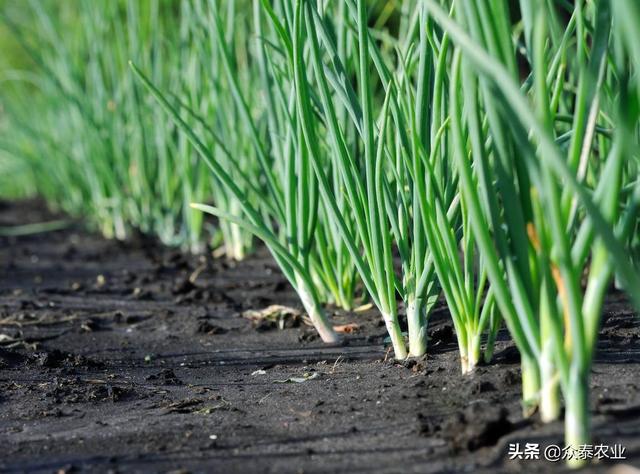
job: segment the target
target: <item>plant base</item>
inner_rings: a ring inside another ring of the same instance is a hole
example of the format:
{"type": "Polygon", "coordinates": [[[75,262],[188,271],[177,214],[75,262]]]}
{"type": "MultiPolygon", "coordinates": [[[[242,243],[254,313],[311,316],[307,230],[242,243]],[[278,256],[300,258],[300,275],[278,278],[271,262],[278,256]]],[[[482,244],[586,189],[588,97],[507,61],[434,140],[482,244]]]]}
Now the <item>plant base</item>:
{"type": "Polygon", "coordinates": [[[425,354],[427,350],[427,328],[426,321],[423,314],[424,310],[422,306],[414,301],[408,303],[406,311],[408,327],[409,341],[409,356],[414,357],[419,357],[425,354]]]}
{"type": "Polygon", "coordinates": [[[461,360],[462,374],[465,375],[472,373],[475,370],[480,359],[480,355],[479,344],[470,343],[468,348],[466,352],[461,352],[461,360]]]}
{"type": "Polygon", "coordinates": [[[528,417],[533,415],[538,407],[540,394],[540,378],[539,367],[535,360],[528,358],[530,357],[523,356],[521,361],[522,381],[523,416],[528,417]]]}
{"type": "Polygon", "coordinates": [[[321,306],[316,302],[311,293],[307,291],[302,281],[299,278],[297,292],[301,300],[303,305],[322,341],[326,343],[338,343],[342,338],[334,331],[321,306]]]}
{"type": "Polygon", "coordinates": [[[557,420],[559,418],[561,409],[560,391],[558,374],[548,356],[548,354],[544,354],[540,361],[540,372],[541,384],[539,405],[540,417],[542,422],[547,423],[557,420]]]}
{"type": "Polygon", "coordinates": [[[590,443],[590,417],[588,399],[588,387],[586,378],[582,378],[579,383],[572,385],[573,389],[569,393],[565,394],[566,405],[565,412],[565,446],[570,448],[574,455],[567,459],[567,465],[572,468],[578,468],[583,466],[587,463],[587,459],[582,459],[574,454],[583,446],[590,443]]]}
{"type": "Polygon", "coordinates": [[[396,318],[389,314],[385,313],[382,314],[387,331],[390,337],[394,352],[395,359],[400,360],[405,360],[408,356],[404,339],[396,318]]]}

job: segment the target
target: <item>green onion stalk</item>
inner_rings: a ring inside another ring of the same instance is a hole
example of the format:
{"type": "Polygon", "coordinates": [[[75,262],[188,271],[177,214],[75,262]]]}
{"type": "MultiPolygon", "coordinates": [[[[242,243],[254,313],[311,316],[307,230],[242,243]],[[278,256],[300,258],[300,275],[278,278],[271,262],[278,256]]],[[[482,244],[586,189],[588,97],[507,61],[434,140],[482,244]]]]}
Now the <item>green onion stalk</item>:
{"type": "MultiPolygon", "coordinates": [[[[338,124],[336,108],[330,96],[329,85],[321,62],[319,42],[313,27],[313,11],[310,4],[297,0],[295,6],[293,29],[293,65],[298,119],[303,132],[303,140],[308,150],[319,184],[320,193],[333,221],[349,250],[364,284],[376,305],[380,309],[391,340],[396,358],[404,359],[407,355],[404,339],[399,325],[395,295],[395,277],[392,260],[390,235],[385,228],[383,197],[380,192],[383,181],[381,170],[383,145],[382,140],[374,141],[374,124],[371,107],[371,92],[368,88],[367,49],[366,35],[362,26],[358,26],[359,59],[358,78],[362,87],[361,96],[366,104],[361,108],[365,170],[362,175],[357,168],[353,154],[346,144],[343,130],[338,124]],[[349,227],[343,211],[337,207],[336,193],[324,169],[324,156],[319,145],[322,141],[319,137],[317,123],[312,111],[311,90],[303,55],[305,36],[304,23],[306,19],[306,32],[310,38],[311,61],[319,89],[319,95],[333,153],[332,165],[339,171],[353,215],[357,234],[349,227]],[[356,243],[360,241],[364,249],[364,259],[356,243]],[[303,20],[303,2],[307,5],[303,20]]],[[[359,14],[364,15],[364,7],[359,4],[359,14]]]]}
{"type": "MultiPolygon", "coordinates": [[[[321,208],[316,179],[303,133],[303,127],[292,108],[294,98],[292,86],[276,67],[281,65],[270,64],[271,75],[262,85],[265,94],[272,94],[276,112],[272,118],[271,137],[282,141],[276,144],[263,136],[261,124],[253,115],[243,93],[224,33],[217,3],[211,0],[207,17],[211,40],[217,44],[221,67],[238,112],[238,119],[248,133],[245,139],[251,144],[262,173],[263,181],[245,189],[240,188],[227,170],[217,161],[213,151],[182,118],[179,112],[137,67],[132,65],[132,69],[189,140],[215,177],[238,202],[242,208],[242,217],[231,214],[215,206],[194,203],[193,207],[234,223],[264,241],[299,296],[316,329],[325,342],[336,342],[339,338],[331,326],[321,305],[322,299],[321,288],[314,279],[314,240],[321,208]],[[254,203],[256,198],[262,198],[260,208],[254,203]]],[[[234,160],[226,164],[245,184],[252,182],[234,160]]],[[[290,36],[285,25],[277,31],[285,45],[290,36]]]]}
{"type": "MultiPolygon", "coordinates": [[[[487,286],[487,276],[481,259],[476,257],[476,245],[466,206],[460,204],[460,196],[457,189],[458,179],[449,163],[448,134],[449,117],[446,99],[448,94],[446,61],[450,39],[446,33],[439,40],[440,50],[431,49],[428,45],[436,43],[433,33],[433,27],[423,4],[420,21],[420,40],[418,50],[418,69],[417,90],[414,95],[405,80],[405,87],[398,96],[398,101],[402,103],[394,115],[397,130],[411,130],[409,147],[398,147],[402,157],[401,162],[408,164],[404,172],[408,182],[412,183],[413,193],[405,199],[411,203],[415,213],[414,222],[425,236],[421,245],[426,246],[451,314],[457,335],[463,374],[472,372],[481,359],[481,339],[486,329],[491,329],[486,354],[489,359],[498,326],[495,323],[494,300],[492,292],[487,286]]],[[[419,248],[420,242],[414,240],[414,246],[419,248]]]]}
{"type": "MultiPolygon", "coordinates": [[[[421,176],[427,172],[422,162],[424,155],[419,155],[424,149],[421,139],[428,135],[431,139],[429,146],[433,156],[444,155],[445,151],[440,146],[446,126],[446,110],[441,94],[445,80],[444,58],[447,52],[447,40],[438,46],[426,27],[419,27],[424,11],[417,8],[412,16],[408,16],[401,31],[396,49],[399,53],[397,61],[400,66],[394,70],[388,67],[388,61],[369,33],[368,38],[370,55],[379,79],[389,97],[391,119],[395,126],[389,133],[385,155],[387,161],[384,190],[387,217],[402,266],[402,279],[395,284],[406,308],[410,356],[420,356],[426,353],[428,317],[440,293],[434,262],[425,228],[425,188],[421,176]],[[416,60],[420,63],[416,73],[412,72],[416,60]],[[429,103],[432,88],[434,101],[430,108],[429,103]]],[[[357,18],[357,8],[353,1],[349,0],[348,4],[353,18],[357,18]]],[[[457,200],[450,203],[448,214],[457,213],[457,200]]]]}
{"type": "MultiPolygon", "coordinates": [[[[254,0],[254,21],[258,37],[256,57],[263,86],[261,90],[266,101],[266,113],[271,143],[271,152],[275,157],[275,163],[282,180],[286,181],[291,170],[284,166],[288,161],[285,155],[297,150],[307,153],[301,126],[297,124],[295,94],[293,90],[294,78],[294,41],[292,37],[293,5],[290,1],[279,2],[273,7],[269,2],[254,0]],[[263,29],[261,17],[269,18],[267,30],[263,29]],[[282,142],[280,137],[287,137],[282,142]]],[[[324,201],[320,200],[318,207],[318,215],[310,251],[310,271],[324,303],[332,303],[344,309],[353,309],[358,278],[351,256],[340,235],[324,201]]],[[[339,181],[338,171],[327,161],[324,165],[332,185],[336,186],[339,181]]],[[[336,31],[344,33],[345,25],[340,19],[343,8],[338,7],[336,14],[337,20],[336,31]]],[[[344,196],[338,194],[336,204],[342,207],[347,205],[344,196]]],[[[353,225],[347,215],[346,220],[347,225],[353,225]]]]}
{"type": "Polygon", "coordinates": [[[346,2],[349,13],[357,26],[353,58],[340,58],[332,36],[328,32],[329,16],[314,7],[314,2],[297,1],[294,23],[296,43],[294,67],[296,80],[297,107],[305,138],[319,181],[322,198],[337,229],[349,251],[363,283],[372,300],[381,313],[397,359],[425,354],[427,345],[426,322],[427,315],[437,296],[433,263],[429,259],[419,220],[413,227],[419,234],[409,233],[411,218],[410,203],[401,201],[406,197],[403,178],[396,173],[403,166],[399,159],[392,159],[390,150],[394,149],[388,125],[391,117],[397,110],[394,79],[379,48],[371,39],[367,23],[367,12],[364,2],[346,2]],[[409,344],[408,351],[400,325],[396,296],[398,292],[405,303],[408,318],[409,344]],[[378,112],[374,113],[372,84],[375,78],[380,80],[385,88],[385,100],[378,112]],[[358,90],[354,89],[345,74],[344,60],[355,64],[358,90]],[[346,115],[357,132],[356,138],[347,134],[339,119],[346,115]],[[402,264],[403,278],[396,276],[394,265],[394,241],[402,264]],[[310,77],[303,53],[304,43],[308,45],[313,73],[310,77]],[[337,185],[326,172],[327,157],[340,179],[337,185]],[[339,195],[345,195],[349,210],[334,205],[339,195]],[[321,108],[315,109],[313,101],[317,96],[321,108]],[[324,61],[325,54],[330,60],[327,65],[324,61]],[[417,244],[417,234],[423,244],[417,244]],[[328,148],[317,145],[328,143],[328,148]],[[379,75],[372,75],[373,68],[379,75]],[[347,114],[339,114],[346,108],[347,114]]]}
{"type": "MultiPolygon", "coordinates": [[[[427,26],[424,22],[424,9],[421,10],[417,48],[415,38],[405,37],[405,42],[411,41],[402,53],[401,66],[393,77],[386,68],[378,67],[387,91],[394,91],[391,99],[394,130],[389,139],[389,158],[393,165],[388,179],[391,199],[387,206],[387,213],[402,262],[403,284],[401,294],[406,306],[410,354],[416,356],[426,353],[427,347],[426,331],[429,313],[439,293],[439,287],[435,281],[436,271],[428,229],[433,217],[428,208],[429,199],[433,199],[433,187],[423,179],[432,163],[440,153],[440,145],[446,125],[442,112],[441,94],[444,77],[444,62],[437,59],[447,56],[447,43],[445,39],[438,52],[429,40],[426,33],[427,26]],[[414,61],[414,49],[418,50],[418,70],[415,80],[417,92],[413,92],[414,84],[408,71],[414,61]],[[435,99],[429,116],[429,104],[431,88],[435,99]],[[433,150],[430,157],[425,157],[425,148],[431,144],[433,150]],[[438,63],[438,74],[433,78],[434,61],[438,63]],[[429,159],[427,167],[424,162],[429,159]]],[[[457,213],[457,203],[451,203],[450,213],[457,213]]]]}

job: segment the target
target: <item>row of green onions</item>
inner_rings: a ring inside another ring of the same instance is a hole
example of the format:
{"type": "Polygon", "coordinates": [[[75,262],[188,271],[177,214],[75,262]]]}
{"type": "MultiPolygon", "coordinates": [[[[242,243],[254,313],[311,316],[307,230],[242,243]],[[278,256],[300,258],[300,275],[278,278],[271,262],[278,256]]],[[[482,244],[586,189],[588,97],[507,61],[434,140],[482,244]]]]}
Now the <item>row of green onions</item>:
{"type": "Polygon", "coordinates": [[[217,234],[227,257],[241,260],[253,249],[253,236],[263,241],[298,295],[323,341],[335,344],[340,338],[326,313],[327,303],[351,310],[359,302],[372,301],[382,316],[397,360],[427,353],[429,313],[440,297],[446,301],[457,336],[462,374],[470,374],[481,360],[489,362],[503,320],[521,354],[523,407],[527,416],[538,410],[544,423],[558,419],[564,398],[566,445],[576,447],[589,442],[589,376],[597,342],[604,299],[614,280],[640,308],[640,233],[639,126],[640,9],[633,2],[535,1],[506,2],[431,0],[392,2],[289,0],[181,0],[168,5],[156,0],[125,0],[111,3],[81,2],[76,32],[68,42],[57,36],[65,15],[35,1],[30,5],[41,43],[33,45],[23,17],[3,19],[37,67],[37,73],[6,70],[0,80],[12,83],[12,98],[3,98],[15,139],[0,142],[0,165],[9,157],[31,164],[22,189],[34,189],[69,212],[91,214],[107,236],[124,237],[129,227],[156,234],[165,242],[200,251],[204,239],[202,211],[217,218],[217,234]],[[45,113],[35,118],[26,105],[34,91],[45,113]],[[85,65],[74,59],[81,51],[90,59],[85,65]]]}

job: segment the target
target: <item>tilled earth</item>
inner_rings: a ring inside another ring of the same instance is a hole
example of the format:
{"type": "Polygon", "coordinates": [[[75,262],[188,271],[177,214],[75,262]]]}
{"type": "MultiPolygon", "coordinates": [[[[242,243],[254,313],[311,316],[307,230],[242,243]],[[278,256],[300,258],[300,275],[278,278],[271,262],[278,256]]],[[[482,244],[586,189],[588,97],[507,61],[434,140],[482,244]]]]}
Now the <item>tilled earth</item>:
{"type": "MultiPolygon", "coordinates": [[[[444,304],[435,310],[430,325],[430,346],[427,358],[401,364],[392,360],[385,344],[385,329],[374,309],[354,314],[331,310],[334,324],[357,323],[357,329],[339,346],[323,345],[295,311],[289,311],[280,321],[247,319],[242,313],[278,305],[301,310],[293,292],[264,248],[241,265],[205,257],[186,256],[140,237],[126,243],[107,241],[74,225],[64,230],[19,237],[0,237],[0,472],[350,472],[559,472],[564,465],[540,460],[508,460],[510,443],[562,444],[562,422],[542,426],[535,416],[524,420],[520,403],[519,357],[505,332],[501,335],[493,362],[467,377],[461,376],[455,339],[444,304]]],[[[602,333],[591,382],[594,443],[626,446],[624,466],[604,462],[590,466],[585,472],[633,472],[629,466],[640,466],[640,322],[621,294],[612,292],[607,300],[602,333]]],[[[55,219],[38,200],[0,204],[0,227],[55,219]]]]}

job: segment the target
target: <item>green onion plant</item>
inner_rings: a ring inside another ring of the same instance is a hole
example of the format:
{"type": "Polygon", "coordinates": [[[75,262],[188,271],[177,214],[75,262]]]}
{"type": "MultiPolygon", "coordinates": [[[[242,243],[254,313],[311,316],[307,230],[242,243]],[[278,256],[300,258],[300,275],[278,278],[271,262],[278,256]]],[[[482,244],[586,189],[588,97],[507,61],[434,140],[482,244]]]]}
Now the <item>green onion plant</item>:
{"type": "MultiPolygon", "coordinates": [[[[565,438],[567,446],[575,449],[589,442],[589,373],[595,350],[602,306],[615,263],[626,289],[638,288],[639,276],[625,252],[623,243],[638,217],[635,193],[620,194],[625,184],[632,139],[624,125],[611,136],[595,137],[598,124],[605,129],[609,119],[626,113],[624,102],[608,96],[624,71],[607,71],[612,17],[609,2],[592,3],[584,10],[581,2],[576,3],[575,47],[591,51],[580,50],[570,62],[568,52],[555,49],[569,47],[562,36],[546,35],[553,26],[553,12],[541,7],[532,22],[528,39],[531,82],[519,82],[513,41],[508,28],[508,6],[469,1],[456,10],[456,22],[435,1],[425,0],[436,21],[447,31],[459,49],[452,63],[451,114],[463,200],[472,208],[471,221],[484,257],[496,302],[523,357],[523,396],[539,399],[543,418],[552,419],[559,414],[557,391],[553,388],[558,382],[565,399],[565,438]],[[563,148],[554,116],[565,109],[573,114],[568,147],[563,148]],[[578,80],[577,97],[553,71],[555,57],[565,60],[569,80],[578,80]],[[466,135],[479,137],[471,157],[465,152],[466,135]],[[612,82],[610,90],[602,86],[607,74],[612,82]],[[587,272],[586,288],[581,287],[582,272],[587,272]],[[481,114],[485,115],[487,126],[485,131],[481,114]],[[590,19],[590,29],[583,25],[590,19]],[[498,199],[504,210],[497,208],[498,199]]],[[[584,462],[574,458],[568,462],[576,466],[584,462]]],[[[637,305],[638,294],[628,291],[637,305]]]]}

